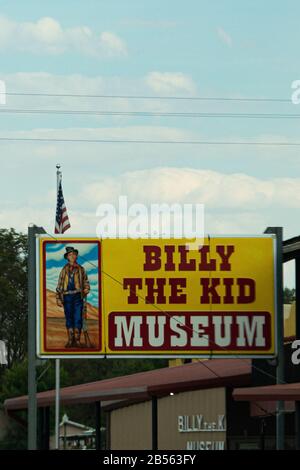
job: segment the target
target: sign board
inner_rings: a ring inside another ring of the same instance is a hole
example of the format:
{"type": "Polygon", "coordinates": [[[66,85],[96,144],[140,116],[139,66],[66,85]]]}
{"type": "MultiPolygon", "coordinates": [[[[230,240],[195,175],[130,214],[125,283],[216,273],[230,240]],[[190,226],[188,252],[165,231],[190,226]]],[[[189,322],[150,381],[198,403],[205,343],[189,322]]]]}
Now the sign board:
{"type": "Polygon", "coordinates": [[[275,287],[275,236],[266,234],[259,236],[236,237],[232,236],[210,236],[199,246],[181,239],[101,239],[85,237],[72,238],[63,236],[49,237],[42,235],[38,238],[38,343],[40,356],[61,357],[104,356],[115,357],[273,357],[276,352],[275,338],[276,312],[275,287]],[[75,268],[70,268],[69,256],[75,260],[75,268]]]}
{"type": "Polygon", "coordinates": [[[38,314],[37,341],[37,352],[39,357],[80,357],[104,355],[102,298],[101,253],[101,242],[98,238],[87,237],[69,238],[61,236],[52,237],[41,235],[37,238],[37,310],[38,314]],[[70,269],[70,255],[75,260],[74,269],[70,269]]]}

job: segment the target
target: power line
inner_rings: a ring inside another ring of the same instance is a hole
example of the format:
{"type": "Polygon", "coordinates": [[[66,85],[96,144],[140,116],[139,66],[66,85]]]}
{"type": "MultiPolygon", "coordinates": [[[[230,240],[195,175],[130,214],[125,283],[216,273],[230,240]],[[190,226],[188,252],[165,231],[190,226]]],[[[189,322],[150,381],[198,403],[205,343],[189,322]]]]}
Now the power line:
{"type": "Polygon", "coordinates": [[[137,100],[141,99],[146,100],[165,100],[208,101],[222,101],[245,102],[271,102],[292,103],[291,99],[281,98],[262,98],[230,97],[215,97],[195,96],[191,97],[179,96],[137,95],[108,95],[98,94],[54,93],[40,92],[42,93],[32,92],[6,92],[5,95],[8,96],[29,96],[52,97],[60,97],[83,98],[92,98],[115,99],[133,99],[137,100]]]}
{"type": "Polygon", "coordinates": [[[145,117],[169,117],[192,118],[214,118],[263,119],[300,119],[300,114],[290,113],[223,113],[217,112],[213,113],[193,112],[182,112],[136,111],[118,111],[96,110],[81,110],[37,109],[14,109],[4,108],[0,110],[0,114],[48,114],[67,115],[110,116],[122,116],[145,117]]]}
{"type": "Polygon", "coordinates": [[[231,145],[235,146],[239,145],[254,146],[287,146],[296,147],[300,146],[300,142],[286,142],[242,141],[193,141],[189,140],[185,141],[165,140],[148,140],[104,139],[85,139],[63,138],[45,138],[7,137],[0,137],[0,141],[25,142],[60,142],[65,143],[69,142],[88,143],[117,143],[128,144],[126,143],[135,144],[169,144],[200,145],[231,145]]]}

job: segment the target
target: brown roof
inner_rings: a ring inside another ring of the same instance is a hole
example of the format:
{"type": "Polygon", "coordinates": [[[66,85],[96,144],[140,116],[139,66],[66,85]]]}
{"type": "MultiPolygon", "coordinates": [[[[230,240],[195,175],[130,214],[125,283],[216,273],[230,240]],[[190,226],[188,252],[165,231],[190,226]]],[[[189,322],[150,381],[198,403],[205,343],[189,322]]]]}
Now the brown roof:
{"type": "MultiPolygon", "coordinates": [[[[275,415],[276,413],[276,406],[277,402],[275,401],[254,401],[249,403],[250,405],[250,412],[251,416],[255,417],[262,416],[268,416],[275,415]]],[[[284,406],[285,412],[286,412],[290,413],[295,411],[295,402],[293,401],[285,401],[284,406]]]]}
{"type": "MultiPolygon", "coordinates": [[[[61,404],[71,404],[101,401],[106,402],[117,400],[146,400],[154,396],[163,396],[173,392],[177,392],[202,388],[248,385],[251,377],[251,361],[247,359],[215,359],[211,360],[195,362],[183,365],[153,370],[74,386],[61,388],[60,396],[61,404]]],[[[5,410],[27,409],[28,396],[22,396],[8,399],[4,403],[5,410]]],[[[37,393],[37,402],[39,407],[49,406],[55,402],[55,390],[37,393]]]]}
{"type": "Polygon", "coordinates": [[[300,236],[297,236],[290,239],[283,241],[283,261],[286,262],[296,258],[300,253],[300,236]]]}
{"type": "Polygon", "coordinates": [[[290,384],[282,384],[259,387],[238,388],[233,391],[233,398],[238,401],[276,401],[280,400],[287,401],[300,401],[300,383],[294,383],[290,384]]]}

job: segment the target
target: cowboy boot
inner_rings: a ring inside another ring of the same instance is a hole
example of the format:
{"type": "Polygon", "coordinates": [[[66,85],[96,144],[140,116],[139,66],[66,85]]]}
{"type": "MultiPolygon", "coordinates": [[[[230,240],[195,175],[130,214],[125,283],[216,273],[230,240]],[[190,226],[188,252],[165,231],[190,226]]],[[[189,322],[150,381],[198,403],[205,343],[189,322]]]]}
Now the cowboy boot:
{"type": "Polygon", "coordinates": [[[66,348],[70,348],[73,347],[74,343],[74,332],[72,328],[68,328],[70,329],[67,329],[68,338],[68,342],[65,345],[66,348]]]}
{"type": "Polygon", "coordinates": [[[80,348],[84,346],[80,343],[81,331],[80,329],[75,328],[74,331],[74,347],[80,348]]]}

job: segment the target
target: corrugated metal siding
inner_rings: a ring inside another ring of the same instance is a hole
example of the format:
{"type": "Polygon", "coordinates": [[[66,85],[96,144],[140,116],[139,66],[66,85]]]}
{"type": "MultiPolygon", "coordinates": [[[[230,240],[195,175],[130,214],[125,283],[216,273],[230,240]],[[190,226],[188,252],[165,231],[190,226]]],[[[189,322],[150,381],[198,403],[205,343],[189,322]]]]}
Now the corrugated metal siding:
{"type": "MultiPolygon", "coordinates": [[[[185,415],[189,416],[203,414],[205,421],[212,422],[216,420],[218,415],[226,414],[225,388],[216,388],[186,392],[177,394],[158,399],[158,450],[183,450],[187,449],[187,441],[221,441],[226,442],[226,432],[184,432],[182,433],[178,431],[178,415],[185,415]]],[[[111,446],[112,450],[139,449],[151,449],[151,401],[114,410],[110,412],[111,434],[110,432],[111,446]]]]}
{"type": "Polygon", "coordinates": [[[142,450],[151,450],[151,402],[145,402],[143,403],[137,404],[111,411],[110,414],[110,442],[111,450],[123,450],[127,449],[142,450]]]}
{"type": "Polygon", "coordinates": [[[194,391],[177,394],[163,398],[158,401],[158,444],[160,450],[172,449],[187,450],[187,441],[226,441],[226,432],[178,432],[178,415],[186,415],[190,416],[194,415],[203,414],[205,421],[212,422],[216,420],[218,415],[226,414],[225,388],[215,388],[210,389],[194,391]]]}

